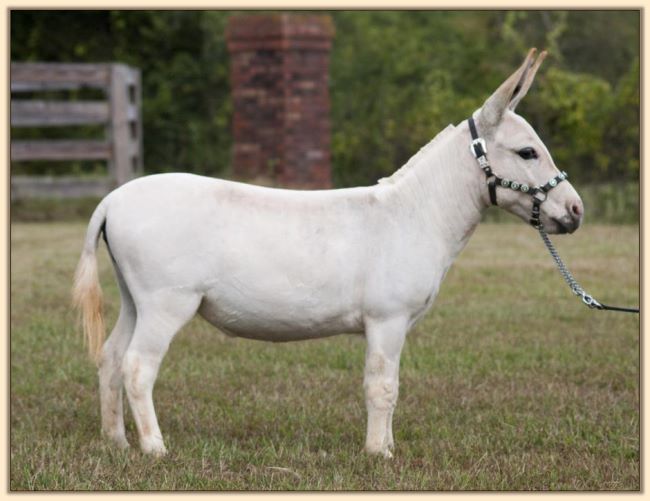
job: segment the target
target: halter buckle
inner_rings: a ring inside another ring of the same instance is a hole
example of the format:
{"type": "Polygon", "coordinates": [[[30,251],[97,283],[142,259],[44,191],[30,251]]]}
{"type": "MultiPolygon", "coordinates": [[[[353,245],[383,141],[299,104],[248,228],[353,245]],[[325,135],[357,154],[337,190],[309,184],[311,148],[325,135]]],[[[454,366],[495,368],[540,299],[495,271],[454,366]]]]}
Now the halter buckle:
{"type": "Polygon", "coordinates": [[[470,150],[473,156],[478,159],[481,157],[484,157],[487,153],[487,149],[485,140],[482,138],[476,138],[471,142],[470,146],[470,150]],[[483,153],[482,155],[477,154],[475,147],[477,145],[478,145],[483,153]]]}

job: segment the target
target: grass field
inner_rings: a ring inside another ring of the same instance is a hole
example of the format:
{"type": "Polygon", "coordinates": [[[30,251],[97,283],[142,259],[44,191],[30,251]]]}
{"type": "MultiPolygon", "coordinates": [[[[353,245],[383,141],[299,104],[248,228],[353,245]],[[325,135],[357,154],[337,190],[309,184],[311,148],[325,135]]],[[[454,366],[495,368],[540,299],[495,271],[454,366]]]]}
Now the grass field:
{"type": "MultiPolygon", "coordinates": [[[[85,490],[175,489],[186,490],[394,490],[639,490],[639,315],[590,311],[571,295],[534,230],[522,224],[482,224],[446,278],[432,311],[410,332],[402,357],[400,396],[394,419],[396,449],[393,461],[366,456],[361,452],[365,430],[362,378],[364,339],[359,336],[340,336],[323,340],[278,345],[226,337],[197,318],[177,336],[164,362],[153,396],[170,455],[157,461],[139,453],[133,420],[127,411],[127,435],[133,447],[125,453],[113,450],[101,441],[96,370],[87,358],[69,306],[69,291],[85,228],[84,223],[12,224],[11,245],[11,446],[10,489],[85,490]]],[[[585,288],[606,304],[638,305],[639,297],[639,227],[587,226],[573,235],[553,239],[572,271],[585,288]]],[[[120,301],[103,243],[100,264],[109,324],[115,320],[120,301]]]]}

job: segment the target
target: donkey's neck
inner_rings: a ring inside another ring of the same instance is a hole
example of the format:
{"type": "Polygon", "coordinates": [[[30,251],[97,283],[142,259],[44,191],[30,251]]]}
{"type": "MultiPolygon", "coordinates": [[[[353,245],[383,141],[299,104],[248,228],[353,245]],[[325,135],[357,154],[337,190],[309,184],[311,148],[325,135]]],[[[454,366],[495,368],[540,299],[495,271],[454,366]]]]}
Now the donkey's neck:
{"type": "Polygon", "coordinates": [[[433,240],[437,249],[443,244],[452,259],[461,251],[481,219],[483,212],[487,207],[484,182],[469,150],[470,136],[466,124],[455,127],[449,126],[412,158],[407,164],[388,179],[382,180],[382,184],[390,184],[393,209],[401,212],[408,223],[416,226],[417,230],[422,232],[423,238],[433,240]]]}

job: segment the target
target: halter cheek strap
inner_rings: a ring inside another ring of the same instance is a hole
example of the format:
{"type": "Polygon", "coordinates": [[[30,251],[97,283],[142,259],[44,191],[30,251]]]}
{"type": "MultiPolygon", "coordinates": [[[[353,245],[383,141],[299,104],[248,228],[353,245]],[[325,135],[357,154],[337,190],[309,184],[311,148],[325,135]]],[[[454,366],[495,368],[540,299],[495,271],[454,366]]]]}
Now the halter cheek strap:
{"type": "Polygon", "coordinates": [[[493,172],[486,156],[487,150],[485,140],[478,135],[474,120],[471,116],[468,120],[472,141],[470,149],[477,160],[480,167],[485,173],[488,187],[490,200],[493,205],[497,205],[496,190],[496,176],[493,172]]]}
{"type": "Polygon", "coordinates": [[[502,178],[496,175],[492,170],[487,158],[487,150],[485,140],[478,135],[474,119],[471,116],[468,120],[469,127],[472,138],[470,149],[477,160],[486,177],[490,200],[493,205],[498,205],[497,200],[497,187],[509,188],[529,195],[533,198],[532,213],[529,221],[532,226],[536,228],[541,228],[542,224],[540,218],[540,206],[547,198],[548,192],[564,180],[568,178],[568,174],[564,171],[551,179],[545,184],[540,186],[531,187],[525,183],[521,183],[502,178]]]}

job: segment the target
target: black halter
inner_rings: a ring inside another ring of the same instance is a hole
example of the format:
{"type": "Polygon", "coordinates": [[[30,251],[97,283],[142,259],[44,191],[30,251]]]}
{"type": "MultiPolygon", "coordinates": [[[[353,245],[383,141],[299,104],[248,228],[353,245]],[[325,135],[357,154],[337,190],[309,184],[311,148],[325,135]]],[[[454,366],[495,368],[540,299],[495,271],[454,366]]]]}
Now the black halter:
{"type": "Polygon", "coordinates": [[[507,188],[527,194],[531,196],[533,200],[531,219],[529,221],[532,226],[538,229],[543,227],[540,218],[540,206],[547,198],[549,191],[563,181],[568,178],[568,174],[563,171],[559,174],[551,179],[546,184],[539,186],[531,187],[526,184],[501,178],[493,172],[486,156],[487,152],[485,140],[478,135],[475,123],[471,116],[468,120],[472,141],[470,149],[486,176],[490,199],[492,205],[497,205],[497,194],[496,190],[497,186],[507,188]]]}

